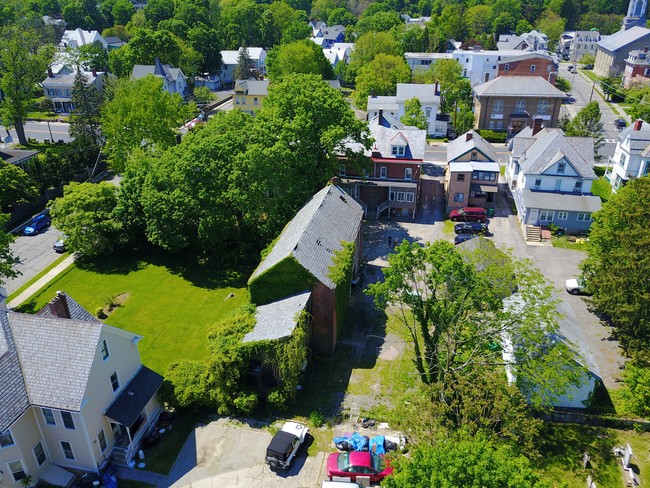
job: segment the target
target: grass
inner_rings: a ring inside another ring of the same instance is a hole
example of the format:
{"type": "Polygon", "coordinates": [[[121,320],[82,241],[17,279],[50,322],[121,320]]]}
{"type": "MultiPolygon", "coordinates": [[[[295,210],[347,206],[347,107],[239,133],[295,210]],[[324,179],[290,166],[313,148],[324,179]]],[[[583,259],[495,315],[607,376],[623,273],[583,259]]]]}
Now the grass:
{"type": "Polygon", "coordinates": [[[57,120],[62,119],[67,121],[67,117],[62,117],[61,115],[54,112],[46,108],[42,108],[39,104],[41,101],[45,100],[45,96],[32,100],[34,101],[29,105],[27,115],[27,120],[48,120],[53,121],[57,120]]]}
{"type": "Polygon", "coordinates": [[[210,327],[227,313],[248,302],[248,294],[245,288],[245,279],[248,275],[248,270],[241,272],[210,266],[200,266],[191,260],[161,254],[142,253],[101,257],[101,263],[72,266],[63,272],[29,302],[19,307],[20,311],[33,312],[43,307],[55,294],[57,290],[65,291],[91,313],[108,302],[109,298],[122,295],[127,300],[104,320],[107,324],[139,334],[144,337],[140,345],[140,351],[143,363],[163,375],[170,364],[185,359],[200,360],[208,356],[206,335],[210,327]],[[231,293],[235,295],[231,298],[226,297],[231,293]]]}
{"type": "Polygon", "coordinates": [[[591,192],[595,195],[599,196],[603,202],[606,201],[610,198],[612,189],[610,184],[608,180],[603,177],[600,177],[592,183],[591,192]]]}
{"type": "Polygon", "coordinates": [[[40,279],[40,278],[46,274],[52,269],[69,256],[69,253],[64,253],[52,263],[45,268],[40,272],[17,289],[11,294],[8,297],[7,301],[9,302],[18,296],[30,286],[40,279]]]}
{"type": "Polygon", "coordinates": [[[552,242],[553,247],[576,250],[581,251],[586,251],[586,243],[583,238],[576,241],[569,240],[566,236],[561,237],[552,238],[551,242],[552,242]]]}

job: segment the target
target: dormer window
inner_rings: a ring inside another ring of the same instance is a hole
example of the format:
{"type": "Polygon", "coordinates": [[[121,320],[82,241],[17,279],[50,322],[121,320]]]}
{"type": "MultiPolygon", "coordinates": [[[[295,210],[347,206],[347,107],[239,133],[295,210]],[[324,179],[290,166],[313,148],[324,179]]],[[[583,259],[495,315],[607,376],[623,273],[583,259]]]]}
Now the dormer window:
{"type": "Polygon", "coordinates": [[[562,163],[558,163],[557,172],[557,173],[562,174],[565,172],[566,167],[566,163],[560,162],[562,163]]]}
{"type": "Polygon", "coordinates": [[[393,146],[391,147],[392,155],[395,156],[404,156],[406,151],[405,152],[406,147],[404,146],[393,146]]]}
{"type": "Polygon", "coordinates": [[[477,151],[472,151],[471,154],[471,161],[477,161],[478,159],[478,155],[477,151]]]}

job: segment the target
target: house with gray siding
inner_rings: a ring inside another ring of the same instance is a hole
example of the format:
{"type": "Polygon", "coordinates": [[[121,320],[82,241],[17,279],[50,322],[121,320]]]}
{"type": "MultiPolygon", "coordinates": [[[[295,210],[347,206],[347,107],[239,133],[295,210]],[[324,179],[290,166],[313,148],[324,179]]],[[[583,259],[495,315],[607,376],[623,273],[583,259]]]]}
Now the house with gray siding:
{"type": "Polygon", "coordinates": [[[517,209],[518,219],[525,229],[532,227],[536,228],[539,237],[539,229],[552,223],[572,233],[586,233],[592,223],[592,214],[601,209],[601,199],[591,193],[592,182],[598,178],[593,170],[594,162],[593,138],[583,137],[567,137],[561,129],[545,129],[538,118],[532,128],[528,127],[511,139],[509,146],[511,153],[506,170],[506,179],[517,209]]]}

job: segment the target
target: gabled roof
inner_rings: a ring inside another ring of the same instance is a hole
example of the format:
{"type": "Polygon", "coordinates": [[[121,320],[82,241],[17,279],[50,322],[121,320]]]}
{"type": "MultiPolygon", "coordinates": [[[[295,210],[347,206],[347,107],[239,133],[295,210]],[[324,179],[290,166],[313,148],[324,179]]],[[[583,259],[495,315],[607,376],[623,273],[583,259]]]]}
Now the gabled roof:
{"type": "MultiPolygon", "coordinates": [[[[244,48],[240,46],[239,50],[227,50],[221,51],[222,60],[223,64],[228,65],[238,65],[238,60],[239,54],[244,48]]],[[[247,47],[247,49],[250,59],[259,62],[260,59],[265,51],[263,47],[247,47]]]]}
{"type": "Polygon", "coordinates": [[[477,97],[488,96],[520,97],[537,98],[566,98],[566,94],[540,76],[499,76],[499,77],[474,87],[473,89],[477,97]]]}
{"type": "Polygon", "coordinates": [[[291,255],[303,267],[317,279],[329,288],[334,289],[337,285],[328,277],[334,251],[342,249],[341,242],[355,241],[359,232],[363,215],[363,209],[357,202],[336,185],[328,185],[312,197],[298,212],[290,222],[286,225],[272,249],[250,277],[249,283],[291,255]]]}
{"type": "Polygon", "coordinates": [[[594,154],[593,139],[586,137],[567,137],[561,129],[543,129],[533,136],[532,129],[527,128],[514,137],[513,141],[521,138],[521,141],[517,141],[513,144],[512,157],[517,158],[522,171],[526,174],[541,174],[560,158],[564,158],[573,167],[580,177],[590,179],[597,179],[593,169],[594,154]]]}
{"type": "MultiPolygon", "coordinates": [[[[76,71],[71,73],[63,74],[58,74],[52,77],[48,77],[40,83],[44,87],[54,86],[63,87],[73,87],[76,75],[76,71]]],[[[82,71],[82,75],[84,76],[87,85],[91,85],[101,80],[105,73],[103,72],[96,72],[96,76],[91,72],[82,71]]]]}
{"type": "Polygon", "coordinates": [[[540,58],[547,61],[554,61],[552,56],[543,52],[535,51],[520,55],[510,56],[503,58],[499,61],[498,60],[496,64],[500,65],[517,61],[540,58]]]}
{"type": "Polygon", "coordinates": [[[635,26],[629,29],[619,31],[611,35],[602,38],[597,44],[598,47],[606,51],[611,52],[617,51],[624,48],[628,45],[646,37],[650,40],[650,29],[638,26],[635,26]]]}
{"type": "Polygon", "coordinates": [[[6,431],[10,426],[29,406],[29,401],[26,388],[14,343],[6,311],[0,310],[0,432],[6,431]]]}
{"type": "Polygon", "coordinates": [[[367,109],[368,112],[381,110],[380,109],[392,112],[397,112],[399,105],[398,107],[397,97],[393,96],[368,96],[367,109]]]}
{"type": "Polygon", "coordinates": [[[250,79],[248,80],[240,80],[236,81],[235,86],[236,90],[238,88],[243,90],[244,94],[251,95],[265,96],[268,95],[268,87],[270,83],[270,80],[260,80],[250,79]]]}
{"type": "Polygon", "coordinates": [[[149,74],[166,79],[167,80],[175,82],[178,78],[186,78],[181,69],[172,67],[168,64],[162,64],[157,56],[154,65],[140,65],[138,64],[134,65],[131,76],[131,80],[135,80],[143,78],[149,74]]]}
{"type": "Polygon", "coordinates": [[[91,44],[97,41],[99,41],[106,50],[107,42],[98,31],[87,31],[80,28],[72,30],[65,30],[63,36],[59,45],[64,48],[68,47],[73,48],[78,48],[85,45],[91,44]]]}
{"type": "Polygon", "coordinates": [[[630,153],[639,153],[645,150],[650,144],[650,124],[640,119],[635,120],[632,124],[623,129],[618,136],[619,144],[623,144],[629,138],[630,153]],[[637,123],[641,124],[639,130],[634,130],[637,123]]]}
{"type": "Polygon", "coordinates": [[[12,164],[16,164],[30,159],[39,153],[35,150],[9,149],[3,148],[0,152],[0,159],[7,163],[12,164]]]}
{"type": "Polygon", "coordinates": [[[290,336],[293,332],[297,324],[298,314],[303,311],[306,307],[311,295],[311,291],[305,291],[298,294],[257,307],[256,314],[256,324],[253,330],[245,335],[243,342],[252,342],[266,340],[275,340],[290,336]]]}
{"type": "Polygon", "coordinates": [[[406,101],[417,97],[423,105],[429,103],[435,103],[440,101],[440,96],[435,93],[435,84],[422,84],[398,83],[397,86],[396,96],[398,103],[406,101]]]}
{"type": "Polygon", "coordinates": [[[372,136],[375,141],[372,148],[372,152],[378,151],[383,158],[395,158],[392,155],[392,145],[404,145],[404,140],[407,144],[405,159],[422,160],[424,159],[426,144],[426,130],[422,130],[415,127],[403,124],[391,116],[382,114],[382,116],[376,115],[369,123],[369,128],[372,136]],[[399,144],[393,142],[395,137],[400,133],[399,144]]]}
{"type": "Polygon", "coordinates": [[[135,422],[147,404],[162,385],[164,378],[159,374],[150,369],[145,366],[141,366],[137,373],[129,382],[109,407],[104,414],[109,418],[117,422],[130,428],[135,422]]]}
{"type": "Polygon", "coordinates": [[[492,145],[476,132],[471,130],[466,133],[449,142],[447,148],[447,161],[450,162],[475,149],[484,156],[488,161],[498,162],[498,156],[492,145]],[[471,134],[471,139],[467,140],[467,134],[471,134]]]}

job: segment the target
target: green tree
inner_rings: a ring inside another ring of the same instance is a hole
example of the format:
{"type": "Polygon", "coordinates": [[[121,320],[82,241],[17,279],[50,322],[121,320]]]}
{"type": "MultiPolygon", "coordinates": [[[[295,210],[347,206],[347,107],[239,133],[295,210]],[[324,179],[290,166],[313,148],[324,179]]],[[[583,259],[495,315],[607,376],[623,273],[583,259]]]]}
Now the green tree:
{"type": "Polygon", "coordinates": [[[397,83],[408,83],[411,79],[411,71],[405,60],[402,56],[397,56],[379,53],[373,60],[359,72],[356,82],[356,89],[354,93],[354,101],[356,106],[361,109],[365,110],[369,96],[395,95],[397,83]]]}
{"type": "Polygon", "coordinates": [[[359,37],[355,43],[355,47],[350,56],[349,71],[349,75],[350,79],[355,79],[358,73],[363,68],[373,61],[376,56],[381,53],[397,56],[403,56],[403,52],[399,43],[389,32],[370,32],[359,37]]]}
{"type": "Polygon", "coordinates": [[[187,41],[190,47],[196,51],[201,57],[200,71],[203,73],[210,73],[215,72],[221,69],[222,63],[219,35],[216,29],[210,28],[202,23],[198,23],[197,25],[189,29],[187,36],[187,41]]]}
{"type": "Polygon", "coordinates": [[[42,46],[40,37],[36,31],[26,30],[17,26],[3,27],[0,33],[0,88],[4,95],[1,102],[2,116],[5,127],[11,125],[15,127],[20,145],[28,145],[23,124],[28,112],[28,108],[32,101],[32,94],[37,82],[42,81],[47,66],[53,51],[51,46],[42,46]]]}
{"type": "Polygon", "coordinates": [[[537,22],[537,28],[540,32],[544,32],[548,37],[549,43],[556,43],[559,41],[561,34],[565,31],[566,20],[549,9],[547,9],[537,22]]]}
{"type": "Polygon", "coordinates": [[[623,374],[625,386],[623,390],[623,399],[626,409],[632,413],[646,418],[650,418],[650,364],[646,361],[640,359],[636,359],[627,362],[625,366],[625,370],[623,374]]]}
{"type": "Polygon", "coordinates": [[[465,13],[465,23],[467,30],[468,37],[473,37],[488,31],[490,30],[492,21],[492,8],[487,5],[476,5],[467,9],[465,13]]]}
{"type": "Polygon", "coordinates": [[[428,129],[428,121],[422,109],[421,102],[416,98],[408,100],[404,102],[404,114],[399,120],[406,125],[418,127],[419,129],[426,130],[428,129]]]}
{"type": "Polygon", "coordinates": [[[148,1],[144,9],[144,14],[147,24],[153,28],[157,27],[158,23],[167,19],[171,19],[174,15],[174,0],[152,0],[148,1]]]}
{"type": "Polygon", "coordinates": [[[135,13],[135,9],[132,3],[128,0],[116,0],[111,11],[115,24],[122,25],[126,25],[131,19],[131,18],[135,13]]]}
{"type": "Polygon", "coordinates": [[[63,9],[63,16],[68,29],[75,29],[80,27],[87,30],[96,30],[101,31],[106,25],[106,20],[103,16],[98,8],[98,3],[93,0],[71,0],[63,9]]]}
{"type": "Polygon", "coordinates": [[[237,65],[234,70],[234,80],[245,80],[251,77],[252,72],[254,68],[254,64],[251,58],[248,50],[246,46],[239,49],[237,61],[237,65]]]}
{"type": "MultiPolygon", "coordinates": [[[[458,101],[466,101],[467,95],[467,84],[462,76],[463,69],[459,62],[453,59],[441,59],[434,62],[430,68],[433,80],[438,82],[440,86],[441,96],[441,110],[444,112],[450,112],[458,101]]],[[[469,94],[471,95],[471,86],[469,94]]]]}
{"type": "Polygon", "coordinates": [[[95,256],[112,252],[117,241],[120,230],[120,226],[113,216],[113,211],[117,203],[117,187],[106,182],[100,182],[99,184],[89,183],[71,183],[64,187],[64,195],[54,200],[51,206],[51,213],[54,224],[59,230],[69,236],[65,244],[72,250],[81,252],[84,256],[95,256]]]}
{"type": "Polygon", "coordinates": [[[393,475],[386,478],[384,483],[387,488],[409,487],[416,488],[478,487],[485,488],[547,488],[551,485],[541,482],[530,460],[509,446],[495,444],[480,436],[474,438],[461,434],[450,437],[439,438],[435,446],[417,446],[410,458],[400,457],[393,461],[394,471],[393,475]]]}
{"type": "Polygon", "coordinates": [[[564,92],[570,92],[571,90],[571,85],[567,79],[560,77],[558,77],[555,81],[555,87],[564,92]]]}
{"type": "Polygon", "coordinates": [[[5,231],[6,226],[9,221],[9,215],[7,214],[0,213],[0,285],[4,284],[6,278],[14,278],[20,275],[21,273],[13,268],[15,265],[20,263],[20,259],[13,255],[10,245],[16,239],[12,235],[5,231]]]}
{"type": "Polygon", "coordinates": [[[31,177],[26,172],[16,165],[8,163],[4,161],[0,161],[0,213],[8,212],[13,205],[31,201],[38,196],[38,192],[31,177]]]}
{"type": "Polygon", "coordinates": [[[349,26],[355,24],[357,21],[357,19],[354,14],[353,14],[346,9],[341,7],[332,10],[329,14],[327,21],[328,25],[338,25],[349,26]]]}
{"type": "Polygon", "coordinates": [[[81,64],[86,70],[90,70],[94,69],[98,71],[104,72],[108,71],[108,54],[99,41],[94,42],[94,43],[81,46],[79,48],[74,50],[75,51],[72,57],[76,57],[77,62],[81,64]]]}
{"type": "Polygon", "coordinates": [[[623,346],[629,352],[650,350],[650,330],[647,325],[650,321],[650,281],[646,279],[647,271],[650,267],[649,243],[645,236],[650,225],[650,215],[639,202],[645,202],[650,196],[650,178],[644,177],[632,180],[612,194],[609,200],[603,203],[602,209],[594,215],[587,244],[587,257],[582,266],[596,311],[610,319],[623,346]]]}
{"type": "Polygon", "coordinates": [[[604,126],[601,120],[602,115],[597,101],[592,101],[586,105],[576,114],[575,118],[571,121],[566,130],[567,136],[586,137],[593,138],[594,142],[595,159],[598,160],[603,158],[598,154],[598,150],[604,145],[604,126]]]}
{"type": "Polygon", "coordinates": [[[378,12],[371,16],[362,16],[354,27],[354,32],[357,37],[371,32],[386,32],[391,30],[392,28],[403,24],[403,21],[397,12],[391,11],[381,11],[383,12],[378,12]]]}
{"type": "Polygon", "coordinates": [[[101,95],[94,85],[89,84],[89,80],[80,68],[76,73],[73,85],[72,96],[72,102],[75,108],[70,115],[70,125],[69,129],[70,135],[76,139],[83,140],[86,144],[98,145],[101,141],[101,107],[102,99],[101,95]]]}
{"type": "Polygon", "coordinates": [[[533,270],[528,262],[516,260],[504,252],[486,244],[476,251],[462,253],[446,241],[437,241],[425,247],[404,241],[389,258],[389,267],[384,269],[385,280],[368,285],[367,292],[375,297],[375,305],[395,315],[414,345],[413,361],[418,374],[424,384],[445,383],[473,369],[502,363],[501,352],[490,346],[508,336],[514,345],[514,360],[509,365],[517,383],[531,403],[541,406],[548,405],[578,379],[569,344],[556,339],[558,332],[556,303],[551,298],[552,290],[539,271],[533,270]]]}
{"type": "Polygon", "coordinates": [[[112,87],[109,100],[101,109],[102,127],[111,166],[117,171],[125,170],[129,155],[133,149],[144,146],[161,151],[176,144],[176,129],[194,113],[194,104],[184,104],[180,94],[170,94],[162,89],[163,81],[151,75],[138,80],[118,80],[112,87]]]}
{"type": "Polygon", "coordinates": [[[276,47],[269,52],[267,59],[267,69],[270,80],[274,82],[280,80],[283,76],[294,73],[314,74],[319,75],[325,80],[329,80],[334,78],[333,68],[323,53],[323,49],[311,40],[303,40],[287,44],[283,44],[276,47]]]}

